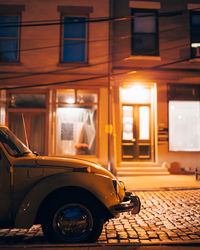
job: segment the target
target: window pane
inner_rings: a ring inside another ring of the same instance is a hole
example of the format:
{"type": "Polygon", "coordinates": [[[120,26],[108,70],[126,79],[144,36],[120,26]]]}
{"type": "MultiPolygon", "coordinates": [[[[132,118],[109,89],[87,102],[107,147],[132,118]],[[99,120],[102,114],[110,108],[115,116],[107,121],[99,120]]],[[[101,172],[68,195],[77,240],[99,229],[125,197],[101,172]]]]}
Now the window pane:
{"type": "Polygon", "coordinates": [[[169,104],[169,149],[172,151],[200,151],[200,102],[198,101],[170,101],[169,104]]]}
{"type": "Polygon", "coordinates": [[[72,104],[75,103],[75,93],[74,89],[69,89],[67,90],[61,90],[57,92],[57,102],[62,103],[72,104]]]}
{"type": "Polygon", "coordinates": [[[122,139],[125,140],[132,140],[134,138],[133,131],[133,106],[123,106],[123,134],[122,139]]]}
{"type": "MultiPolygon", "coordinates": [[[[192,33],[191,36],[191,48],[193,44],[196,43],[200,43],[200,32],[199,30],[199,33],[192,33]]],[[[199,45],[195,47],[200,47],[200,45],[199,45]]],[[[200,27],[198,28],[200,29],[200,27]]]]}
{"type": "Polygon", "coordinates": [[[32,151],[35,152],[40,153],[38,154],[43,155],[46,153],[44,152],[45,146],[45,128],[46,130],[45,123],[45,114],[41,113],[42,114],[33,114],[31,117],[30,135],[30,142],[29,146],[32,151]]]}
{"type": "Polygon", "coordinates": [[[132,21],[132,54],[135,55],[142,55],[153,56],[158,55],[158,40],[157,35],[158,37],[157,22],[157,17],[156,12],[140,11],[141,10],[136,11],[132,9],[133,20],[132,21]]]}
{"type": "Polygon", "coordinates": [[[200,14],[195,14],[193,13],[191,17],[192,26],[193,25],[199,25],[200,27],[200,14]]]}
{"type": "Polygon", "coordinates": [[[149,133],[149,107],[145,106],[147,107],[143,106],[145,107],[139,107],[139,114],[140,120],[139,124],[140,128],[139,128],[140,133],[139,133],[141,141],[142,140],[148,140],[150,138],[149,133]]]}
{"type": "Polygon", "coordinates": [[[0,20],[1,26],[11,25],[12,26],[13,24],[13,27],[0,27],[0,61],[7,61],[7,62],[11,61],[16,62],[18,59],[18,27],[14,27],[17,23],[18,25],[18,16],[0,16],[0,20]]]}
{"type": "Polygon", "coordinates": [[[84,62],[85,60],[85,41],[80,41],[66,40],[64,41],[63,54],[63,62],[84,62]]]}
{"type": "Polygon", "coordinates": [[[151,101],[151,94],[150,89],[142,86],[136,85],[129,88],[121,88],[120,91],[120,95],[122,102],[127,103],[150,103],[151,101]]]}
{"type": "Polygon", "coordinates": [[[9,118],[10,122],[9,124],[10,128],[19,139],[26,145],[26,140],[25,133],[24,129],[23,120],[24,119],[23,114],[15,113],[9,113],[9,118]]]}
{"type": "MultiPolygon", "coordinates": [[[[156,42],[155,35],[151,34],[135,34],[134,37],[133,44],[134,52],[136,51],[144,51],[144,53],[147,53],[148,51],[148,49],[151,53],[155,53],[156,47],[156,42]]],[[[139,52],[141,53],[143,52],[139,52]]]]}
{"type": "Polygon", "coordinates": [[[18,34],[18,27],[14,27],[14,26],[18,24],[18,16],[0,16],[0,22],[1,26],[2,26],[6,25],[5,26],[9,25],[12,26],[13,24],[13,27],[8,27],[4,28],[5,27],[0,27],[0,37],[11,37],[9,38],[13,37],[17,38],[18,34]]]}
{"type": "Polygon", "coordinates": [[[139,16],[145,16],[146,14],[146,17],[139,17],[134,19],[134,26],[133,24],[134,32],[137,33],[155,33],[156,31],[156,21],[155,14],[153,13],[137,13],[134,15],[139,16]]]}
{"type": "Polygon", "coordinates": [[[85,18],[81,17],[64,17],[64,23],[65,21],[64,28],[64,38],[85,38],[86,34],[85,25],[85,18]]]}
{"type": "Polygon", "coordinates": [[[10,107],[15,108],[45,108],[46,106],[46,96],[43,94],[11,94],[10,98],[10,107]]]}
{"type": "Polygon", "coordinates": [[[84,90],[78,90],[77,93],[77,102],[80,103],[97,103],[98,99],[98,95],[95,93],[91,93],[84,90]]]}
{"type": "Polygon", "coordinates": [[[43,113],[36,114],[32,113],[9,113],[9,118],[10,122],[9,125],[11,129],[24,144],[26,145],[26,138],[28,141],[28,145],[30,149],[34,152],[34,151],[40,154],[40,155],[44,155],[45,141],[45,114],[43,113]],[[29,126],[27,122],[28,119],[26,118],[30,118],[30,121],[29,126]]]}
{"type": "Polygon", "coordinates": [[[1,40],[0,38],[0,61],[17,61],[18,59],[18,55],[17,51],[18,47],[18,41],[16,40],[9,39],[5,39],[1,40]]]}
{"type": "Polygon", "coordinates": [[[57,107],[57,129],[56,152],[57,155],[96,155],[96,127],[97,117],[96,119],[97,106],[93,106],[81,107],[57,107]]]}

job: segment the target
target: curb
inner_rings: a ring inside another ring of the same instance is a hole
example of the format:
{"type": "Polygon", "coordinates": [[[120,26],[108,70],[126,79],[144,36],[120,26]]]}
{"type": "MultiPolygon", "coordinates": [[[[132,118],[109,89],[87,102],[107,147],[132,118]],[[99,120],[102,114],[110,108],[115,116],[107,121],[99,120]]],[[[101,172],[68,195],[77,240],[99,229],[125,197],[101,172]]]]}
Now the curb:
{"type": "Polygon", "coordinates": [[[138,189],[137,188],[132,190],[133,189],[129,189],[126,191],[135,192],[149,192],[164,191],[177,191],[192,190],[200,190],[200,187],[160,187],[156,188],[148,187],[150,188],[138,189]]]}
{"type": "Polygon", "coordinates": [[[153,242],[151,243],[126,243],[110,244],[112,243],[104,244],[99,243],[81,244],[53,244],[42,244],[20,245],[22,244],[16,245],[0,245],[0,249],[8,249],[6,248],[15,249],[37,249],[41,248],[46,250],[47,249],[71,249],[86,250],[91,249],[91,250],[96,248],[99,249],[123,249],[127,247],[131,247],[132,249],[136,249],[135,247],[139,248],[140,247],[157,247],[161,246],[172,247],[176,246],[193,247],[200,247],[200,240],[196,240],[198,241],[190,241],[184,242],[180,241],[172,242],[165,241],[157,243],[153,242]]]}

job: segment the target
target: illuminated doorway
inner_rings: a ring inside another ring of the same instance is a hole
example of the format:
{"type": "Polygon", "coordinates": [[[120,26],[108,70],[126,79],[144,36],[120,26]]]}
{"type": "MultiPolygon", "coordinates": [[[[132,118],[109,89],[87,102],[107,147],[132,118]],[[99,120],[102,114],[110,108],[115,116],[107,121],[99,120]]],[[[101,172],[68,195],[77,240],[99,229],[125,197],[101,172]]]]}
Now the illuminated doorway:
{"type": "Polygon", "coordinates": [[[134,104],[136,105],[123,105],[123,122],[122,145],[122,156],[123,160],[150,160],[151,158],[151,149],[150,126],[150,106],[148,105],[140,105],[134,104]]]}
{"type": "Polygon", "coordinates": [[[154,131],[155,127],[154,125],[155,121],[155,116],[154,93],[154,87],[147,87],[135,85],[131,88],[123,89],[120,90],[121,97],[122,119],[122,123],[121,150],[122,160],[126,161],[147,162],[155,160],[155,135],[154,131]]]}

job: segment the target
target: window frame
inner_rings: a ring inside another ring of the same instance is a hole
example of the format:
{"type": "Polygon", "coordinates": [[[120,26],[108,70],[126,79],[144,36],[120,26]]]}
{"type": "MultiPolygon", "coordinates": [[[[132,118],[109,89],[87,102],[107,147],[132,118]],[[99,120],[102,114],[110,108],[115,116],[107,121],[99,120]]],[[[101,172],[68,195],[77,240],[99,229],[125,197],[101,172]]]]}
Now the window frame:
{"type": "Polygon", "coordinates": [[[0,16],[18,16],[18,35],[17,40],[18,44],[17,49],[17,60],[13,61],[10,61],[6,60],[0,61],[0,64],[13,64],[17,63],[17,65],[20,61],[21,39],[21,28],[22,12],[25,11],[25,5],[18,5],[8,4],[10,5],[4,4],[0,4],[0,16]]]}
{"type": "Polygon", "coordinates": [[[88,62],[88,55],[89,39],[88,41],[89,35],[89,25],[87,21],[89,17],[88,15],[84,14],[69,14],[61,13],[61,18],[60,35],[60,63],[63,64],[87,64],[88,62]],[[64,26],[65,28],[64,19],[65,17],[76,18],[85,18],[85,38],[75,38],[77,39],[71,38],[64,38],[64,26]],[[84,60],[82,61],[64,61],[64,41],[66,40],[83,41],[85,42],[85,47],[84,51],[85,55],[84,56],[84,60]]]}
{"type": "Polygon", "coordinates": [[[0,14],[1,18],[2,16],[11,17],[18,17],[18,24],[15,25],[17,25],[16,30],[17,28],[17,36],[15,37],[10,37],[8,36],[4,37],[0,37],[0,40],[13,40],[17,42],[17,50],[14,50],[13,53],[16,53],[16,58],[17,56],[16,60],[0,60],[0,63],[16,63],[20,62],[20,44],[21,30],[20,26],[21,22],[21,14],[8,14],[4,13],[6,14],[0,14]]]}
{"type": "Polygon", "coordinates": [[[98,157],[99,153],[99,102],[100,94],[98,89],[78,88],[59,88],[54,91],[54,108],[53,108],[55,113],[54,128],[53,151],[53,155],[57,156],[66,157],[66,156],[84,158],[91,158],[98,157]],[[63,105],[66,107],[83,107],[88,105],[91,106],[95,106],[97,107],[96,120],[96,150],[95,154],[85,154],[81,155],[77,154],[73,155],[69,154],[58,154],[57,144],[58,138],[58,125],[57,108],[59,108],[59,105],[63,105]],[[81,91],[85,91],[88,93],[97,94],[97,101],[95,102],[82,103],[78,102],[78,92],[81,91]],[[63,93],[68,90],[73,90],[75,99],[74,103],[72,103],[62,102],[58,101],[58,93],[63,93]]]}
{"type": "Polygon", "coordinates": [[[6,124],[8,124],[9,125],[11,121],[10,118],[10,114],[17,114],[21,113],[30,114],[44,114],[45,118],[45,128],[46,128],[44,136],[44,155],[48,155],[49,151],[48,147],[49,141],[49,91],[47,90],[33,90],[35,91],[27,90],[8,90],[6,94],[6,111],[7,115],[6,124]],[[43,108],[33,107],[29,108],[25,107],[11,107],[10,104],[11,94],[19,94],[23,95],[30,94],[40,94],[45,95],[45,107],[43,108]]]}
{"type": "Polygon", "coordinates": [[[131,23],[131,55],[134,56],[148,56],[150,57],[155,56],[159,56],[159,38],[158,19],[158,10],[156,9],[149,9],[135,8],[131,8],[131,14],[132,18],[131,23]],[[154,13],[155,21],[155,32],[148,33],[146,32],[134,32],[134,14],[137,13],[143,13],[147,14],[150,13],[154,13]],[[135,50],[134,47],[134,37],[135,33],[137,35],[142,35],[140,34],[147,35],[154,35],[155,39],[155,50],[153,50],[145,51],[144,49],[140,50],[135,50]]]}

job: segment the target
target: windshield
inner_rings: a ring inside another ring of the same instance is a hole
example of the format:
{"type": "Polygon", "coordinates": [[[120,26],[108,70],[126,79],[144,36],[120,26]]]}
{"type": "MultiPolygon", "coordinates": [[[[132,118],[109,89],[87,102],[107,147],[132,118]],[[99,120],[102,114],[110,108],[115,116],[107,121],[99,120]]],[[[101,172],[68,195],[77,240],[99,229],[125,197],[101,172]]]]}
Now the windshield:
{"type": "Polygon", "coordinates": [[[2,143],[9,154],[15,157],[17,157],[25,155],[32,153],[15,135],[7,128],[5,127],[1,127],[0,130],[0,142],[2,143]]]}

